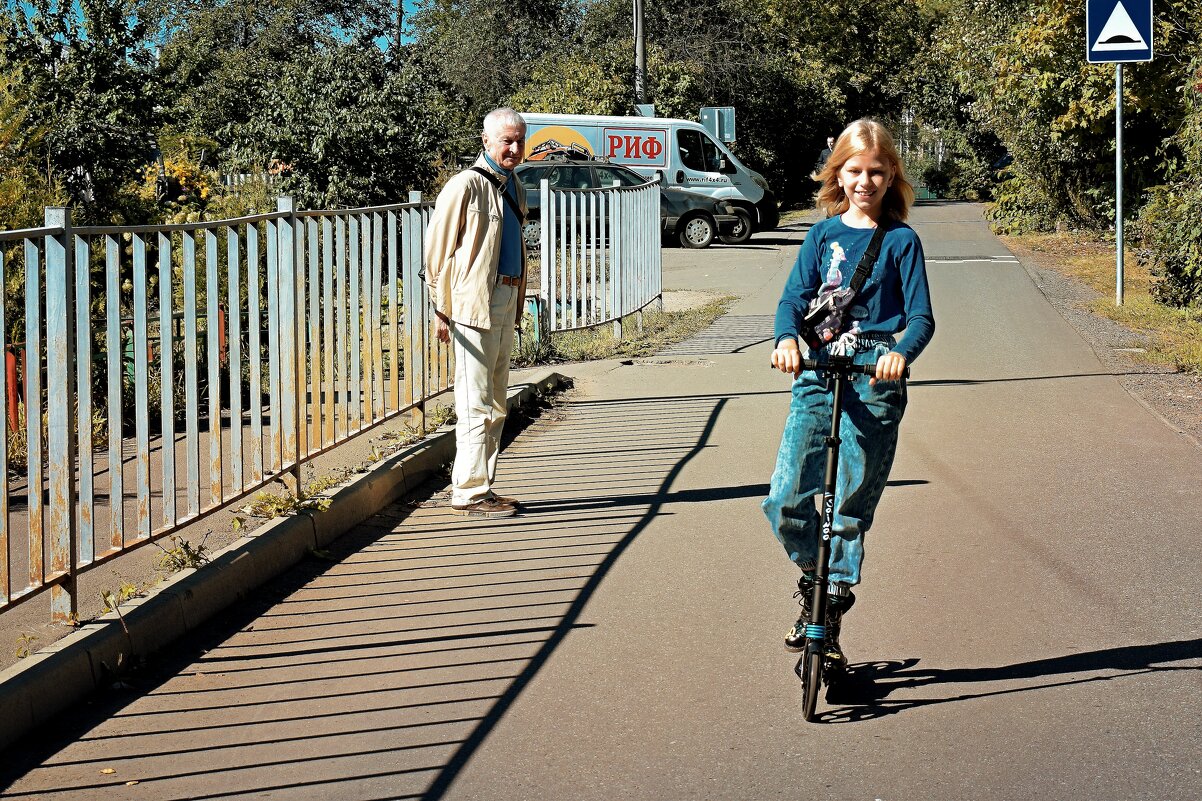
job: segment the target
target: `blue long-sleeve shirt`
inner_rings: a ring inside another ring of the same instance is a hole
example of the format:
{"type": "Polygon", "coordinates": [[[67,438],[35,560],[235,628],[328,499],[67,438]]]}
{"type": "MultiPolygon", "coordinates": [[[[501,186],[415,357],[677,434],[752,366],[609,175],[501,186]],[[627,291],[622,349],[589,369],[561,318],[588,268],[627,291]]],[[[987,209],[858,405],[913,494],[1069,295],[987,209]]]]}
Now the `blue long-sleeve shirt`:
{"type": "MultiPolygon", "coordinates": [[[[519,220],[508,202],[502,201],[503,223],[498,274],[514,277],[522,276],[524,266],[522,256],[521,226],[519,220]]],[[[516,186],[516,179],[512,172],[501,167],[484,151],[484,156],[489,166],[506,179],[503,189],[516,203],[517,199],[516,186]]]]}
{"type": "MultiPolygon", "coordinates": [[[[935,329],[922,245],[916,233],[905,223],[890,220],[880,223],[886,226],[880,254],[873,271],[858,295],[850,315],[860,321],[860,330],[866,334],[895,334],[906,331],[893,349],[911,364],[930,341],[935,329]]],[[[775,317],[775,336],[777,344],[786,337],[802,343],[798,333],[810,301],[816,297],[833,263],[841,275],[841,286],[847,286],[873,234],[873,229],[851,228],[836,215],[814,225],[804,241],[793,269],[788,277],[775,317]]]]}

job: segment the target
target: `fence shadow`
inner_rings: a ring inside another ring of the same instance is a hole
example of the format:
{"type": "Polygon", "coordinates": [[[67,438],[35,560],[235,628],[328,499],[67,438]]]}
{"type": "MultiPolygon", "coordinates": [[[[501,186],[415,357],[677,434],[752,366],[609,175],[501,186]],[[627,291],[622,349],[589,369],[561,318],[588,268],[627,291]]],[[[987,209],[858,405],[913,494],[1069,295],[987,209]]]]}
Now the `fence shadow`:
{"type": "Polygon", "coordinates": [[[667,348],[658,355],[664,357],[680,357],[733,354],[742,352],[755,345],[772,341],[774,337],[774,317],[770,315],[736,315],[728,314],[721,317],[695,337],[667,348]]]}
{"type": "Polygon", "coordinates": [[[580,615],[609,572],[666,504],[763,495],[763,484],[675,492],[676,477],[706,446],[728,398],[713,395],[700,398],[661,398],[646,402],[568,401],[551,410],[503,452],[501,474],[520,491],[526,514],[493,522],[454,516],[438,486],[419,499],[382,510],[324,553],[318,553],[151,666],[119,678],[120,686],[48,729],[41,737],[5,755],[0,797],[75,799],[121,796],[126,780],[152,785],[159,800],[253,797],[269,792],[285,798],[342,797],[359,799],[441,799],[566,637],[588,626],[580,615]]]}

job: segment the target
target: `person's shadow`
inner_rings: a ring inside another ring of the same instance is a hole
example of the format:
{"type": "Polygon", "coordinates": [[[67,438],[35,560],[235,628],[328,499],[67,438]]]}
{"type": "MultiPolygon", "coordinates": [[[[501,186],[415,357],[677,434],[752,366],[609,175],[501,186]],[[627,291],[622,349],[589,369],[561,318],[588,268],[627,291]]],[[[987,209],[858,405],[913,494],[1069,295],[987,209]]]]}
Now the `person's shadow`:
{"type": "Polygon", "coordinates": [[[996,667],[936,669],[921,669],[917,657],[852,665],[847,677],[827,690],[826,702],[834,707],[821,715],[820,720],[829,723],[852,723],[875,719],[920,707],[1052,687],[1106,681],[1146,673],[1187,670],[1202,671],[1202,638],[1164,643],[1128,646],[1062,656],[996,667]],[[986,687],[935,698],[890,700],[889,696],[896,691],[941,684],[978,684],[1043,678],[1051,680],[1018,687],[1006,686],[986,687]],[[1121,671],[1105,675],[1096,675],[1097,671],[1121,671]]]}

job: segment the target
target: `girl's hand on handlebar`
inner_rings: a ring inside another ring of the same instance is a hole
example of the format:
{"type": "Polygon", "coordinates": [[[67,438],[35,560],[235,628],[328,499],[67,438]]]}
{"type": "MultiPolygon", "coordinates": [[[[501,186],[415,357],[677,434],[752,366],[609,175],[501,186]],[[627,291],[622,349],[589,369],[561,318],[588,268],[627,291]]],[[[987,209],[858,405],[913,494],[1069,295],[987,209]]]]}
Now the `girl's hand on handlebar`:
{"type": "Polygon", "coordinates": [[[876,375],[870,378],[870,386],[879,381],[897,381],[905,376],[907,361],[901,354],[894,352],[889,352],[879,358],[876,365],[876,375]]]}
{"type": "Polygon", "coordinates": [[[771,355],[771,367],[785,373],[790,373],[796,378],[802,370],[801,359],[801,353],[795,340],[786,338],[781,340],[771,355]]]}

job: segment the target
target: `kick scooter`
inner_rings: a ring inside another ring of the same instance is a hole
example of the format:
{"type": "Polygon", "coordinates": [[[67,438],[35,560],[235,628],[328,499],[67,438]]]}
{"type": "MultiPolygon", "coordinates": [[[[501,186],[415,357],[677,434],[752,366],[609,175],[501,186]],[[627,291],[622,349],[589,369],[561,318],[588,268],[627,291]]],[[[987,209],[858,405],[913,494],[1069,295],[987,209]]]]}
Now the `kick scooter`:
{"type": "Polygon", "coordinates": [[[825,363],[803,357],[801,364],[802,370],[812,370],[827,377],[829,391],[833,392],[833,410],[830,433],[826,440],[826,464],[821,505],[821,531],[815,568],[815,575],[811,598],[811,613],[805,629],[805,642],[795,670],[803,684],[803,709],[805,721],[814,721],[818,694],[824,681],[829,684],[840,677],[834,671],[843,671],[843,665],[833,665],[824,655],[829,570],[840,440],[841,410],[846,383],[856,374],[871,376],[876,375],[876,364],[857,365],[847,356],[831,356],[825,363]]]}

